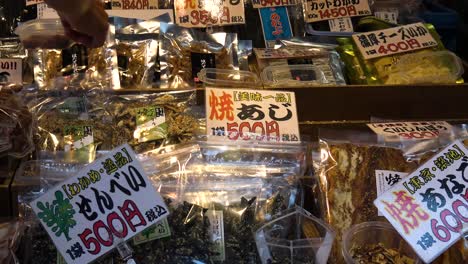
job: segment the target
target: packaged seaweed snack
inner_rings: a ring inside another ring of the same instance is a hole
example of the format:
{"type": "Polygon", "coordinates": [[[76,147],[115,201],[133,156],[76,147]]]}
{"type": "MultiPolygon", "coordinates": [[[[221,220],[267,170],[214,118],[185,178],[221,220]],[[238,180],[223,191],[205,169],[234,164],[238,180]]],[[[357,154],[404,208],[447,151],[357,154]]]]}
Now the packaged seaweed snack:
{"type": "MultiPolygon", "coordinates": [[[[384,217],[380,216],[373,202],[382,191],[405,177],[409,173],[413,172],[420,164],[434,155],[443,147],[462,135],[455,130],[434,139],[412,141],[404,140],[395,141],[380,138],[376,135],[367,131],[327,130],[320,133],[320,145],[319,149],[320,159],[316,175],[321,191],[321,208],[324,219],[337,233],[337,240],[333,247],[330,259],[331,263],[345,263],[342,254],[342,242],[343,232],[353,225],[371,221],[385,221],[384,217]]],[[[461,258],[456,249],[447,253],[446,257],[454,261],[461,258]]]]}
{"type": "Polygon", "coordinates": [[[205,33],[195,29],[183,28],[173,24],[169,24],[161,23],[162,38],[160,48],[161,74],[161,88],[180,89],[193,87],[200,82],[198,74],[203,68],[230,69],[238,69],[237,48],[238,42],[236,33],[205,33]]]}

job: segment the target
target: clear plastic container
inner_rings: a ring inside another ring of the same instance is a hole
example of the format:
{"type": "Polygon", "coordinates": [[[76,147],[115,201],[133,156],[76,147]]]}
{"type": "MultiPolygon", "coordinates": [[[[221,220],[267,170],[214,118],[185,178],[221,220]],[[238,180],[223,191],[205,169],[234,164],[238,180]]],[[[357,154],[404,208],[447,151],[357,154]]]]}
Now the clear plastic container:
{"type": "Polygon", "coordinates": [[[25,48],[32,49],[36,48],[55,49],[65,49],[72,46],[74,42],[65,35],[65,31],[62,24],[60,20],[56,19],[39,19],[29,21],[22,24],[16,28],[15,32],[19,37],[25,48]]]}
{"type": "Polygon", "coordinates": [[[203,82],[205,86],[216,87],[231,87],[242,88],[261,87],[261,83],[257,75],[251,72],[245,71],[224,69],[208,68],[203,68],[198,74],[199,80],[203,82]]]}
{"type": "Polygon", "coordinates": [[[311,263],[326,264],[328,259],[335,235],[335,232],[321,220],[313,216],[301,207],[298,207],[282,212],[271,221],[260,228],[255,232],[255,238],[259,255],[263,264],[270,263],[311,263]]]}
{"type": "Polygon", "coordinates": [[[388,222],[365,222],[353,226],[343,234],[343,247],[342,252],[345,259],[346,263],[350,264],[359,263],[366,263],[366,260],[359,262],[352,256],[358,254],[359,249],[367,255],[369,251],[376,252],[379,250],[373,250],[369,247],[380,245],[381,249],[392,250],[396,250],[402,258],[404,256],[414,261],[415,264],[422,263],[412,248],[388,222]]]}
{"type": "Polygon", "coordinates": [[[269,66],[264,69],[261,75],[262,80],[266,88],[267,87],[282,87],[280,88],[302,86],[300,87],[308,86],[329,85],[335,82],[327,79],[324,72],[316,67],[312,65],[308,64],[297,64],[299,65],[277,66],[269,66]]]}
{"type": "Polygon", "coordinates": [[[393,65],[384,84],[418,84],[439,83],[444,84],[455,83],[462,77],[464,70],[461,60],[452,52],[445,50],[444,51],[428,52],[422,52],[412,53],[401,56],[400,61],[393,65]]]}

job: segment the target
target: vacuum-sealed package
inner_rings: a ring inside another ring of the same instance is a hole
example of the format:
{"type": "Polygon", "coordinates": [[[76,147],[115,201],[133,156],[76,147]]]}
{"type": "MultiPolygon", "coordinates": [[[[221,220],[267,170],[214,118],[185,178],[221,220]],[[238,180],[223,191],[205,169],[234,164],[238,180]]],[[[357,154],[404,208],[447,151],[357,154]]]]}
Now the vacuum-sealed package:
{"type": "Polygon", "coordinates": [[[80,44],[73,43],[65,47],[46,49],[37,49],[33,51],[34,65],[34,73],[35,81],[41,89],[51,90],[56,89],[62,89],[66,87],[89,89],[93,88],[110,89],[118,89],[120,86],[118,75],[117,56],[115,48],[114,31],[114,27],[111,25],[107,39],[103,46],[98,48],[88,48],[80,44]]]}
{"type": "Polygon", "coordinates": [[[0,38],[0,85],[16,85],[21,88],[24,85],[31,84],[33,81],[33,66],[31,58],[28,54],[29,54],[20,43],[19,39],[15,37],[9,38],[0,38]]]}
{"type": "MultiPolygon", "coordinates": [[[[380,139],[374,134],[362,131],[343,131],[331,130],[320,132],[319,158],[316,175],[320,188],[321,198],[320,206],[324,220],[337,232],[337,242],[333,247],[330,259],[331,263],[344,263],[342,252],[342,241],[343,233],[353,225],[371,221],[385,221],[384,217],[380,216],[373,202],[380,194],[418,168],[420,164],[435,155],[438,151],[463,134],[456,131],[452,131],[435,139],[419,141],[408,141],[404,140],[397,142],[380,139]]],[[[454,261],[460,258],[460,252],[455,254],[452,250],[446,253],[445,257],[454,261]]]]}
{"type": "MultiPolygon", "coordinates": [[[[156,19],[141,22],[116,29],[116,50],[118,58],[118,63],[121,88],[127,89],[134,88],[158,88],[160,80],[159,51],[159,38],[160,22],[156,19]]],[[[124,26],[120,22],[118,26],[124,26]]]]}
{"type": "Polygon", "coordinates": [[[0,90],[0,156],[8,155],[17,158],[23,158],[29,154],[34,150],[33,135],[33,118],[26,105],[21,98],[12,91],[5,88],[0,90]]]}
{"type": "Polygon", "coordinates": [[[205,33],[195,29],[184,28],[173,24],[169,24],[161,23],[161,40],[159,53],[161,68],[161,88],[180,89],[193,87],[201,82],[198,78],[198,74],[202,69],[207,68],[225,69],[238,70],[238,65],[237,53],[238,45],[237,34],[233,33],[205,33]]]}
{"type": "Polygon", "coordinates": [[[194,131],[198,128],[198,123],[190,109],[195,102],[195,92],[192,90],[186,91],[168,92],[156,94],[116,95],[108,97],[103,106],[113,123],[112,126],[112,137],[113,146],[117,146],[124,143],[128,143],[138,153],[155,149],[159,147],[163,144],[173,144],[188,141],[194,136],[194,131]]]}

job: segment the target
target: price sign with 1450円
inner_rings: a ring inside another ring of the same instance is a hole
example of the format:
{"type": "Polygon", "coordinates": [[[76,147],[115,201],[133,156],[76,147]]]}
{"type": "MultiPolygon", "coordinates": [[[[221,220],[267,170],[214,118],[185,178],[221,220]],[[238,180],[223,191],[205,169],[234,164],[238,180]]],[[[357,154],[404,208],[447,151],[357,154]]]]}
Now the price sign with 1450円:
{"type": "Polygon", "coordinates": [[[145,229],[168,216],[169,212],[159,193],[158,194],[146,175],[133,150],[126,144],[112,150],[109,154],[82,169],[74,176],[55,187],[31,203],[31,206],[67,263],[88,263],[108,252],[121,242],[129,239],[145,229]]]}
{"type": "Polygon", "coordinates": [[[237,89],[226,89],[206,88],[207,137],[211,140],[217,140],[221,141],[232,140],[288,142],[299,142],[300,138],[295,97],[294,92],[259,90],[237,89]]]}
{"type": "Polygon", "coordinates": [[[461,236],[461,232],[464,224],[468,223],[468,150],[461,141],[455,141],[402,180],[397,183],[390,189],[376,199],[374,203],[380,211],[390,222],[400,234],[413,248],[422,260],[427,263],[431,262],[457,241],[461,236]]]}

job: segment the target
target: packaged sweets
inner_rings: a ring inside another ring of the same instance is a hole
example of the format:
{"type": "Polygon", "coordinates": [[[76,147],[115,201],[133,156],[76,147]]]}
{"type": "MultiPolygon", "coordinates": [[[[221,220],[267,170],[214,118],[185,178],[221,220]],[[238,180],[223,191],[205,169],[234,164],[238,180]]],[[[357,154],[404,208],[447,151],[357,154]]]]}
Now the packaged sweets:
{"type": "MultiPolygon", "coordinates": [[[[337,242],[333,247],[331,257],[332,263],[345,263],[341,254],[343,232],[353,225],[370,221],[385,221],[385,218],[379,215],[373,202],[377,197],[377,187],[387,180],[392,181],[402,177],[418,168],[420,164],[434,155],[439,150],[461,135],[459,132],[453,131],[436,139],[412,142],[380,140],[374,134],[361,131],[342,131],[333,130],[322,132],[320,136],[320,160],[316,175],[322,194],[321,208],[325,222],[331,225],[337,233],[337,242]],[[389,171],[389,175],[385,176],[383,171],[389,171]]],[[[458,254],[447,253],[452,260],[459,258],[458,254]]]]}
{"type": "Polygon", "coordinates": [[[169,24],[161,23],[162,38],[160,48],[161,78],[161,88],[180,89],[193,87],[200,82],[197,75],[203,68],[231,69],[238,69],[237,50],[238,41],[236,33],[205,33],[195,29],[183,28],[173,24],[169,24]]]}
{"type": "Polygon", "coordinates": [[[161,146],[161,144],[171,144],[188,141],[193,137],[194,133],[198,126],[198,122],[190,112],[190,108],[194,103],[195,92],[191,90],[190,91],[168,92],[156,94],[120,95],[111,96],[107,98],[103,106],[113,123],[112,140],[113,146],[117,146],[124,143],[128,142],[137,153],[152,150],[161,146]]]}
{"type": "Polygon", "coordinates": [[[116,49],[118,60],[120,82],[121,88],[155,88],[159,87],[160,76],[159,57],[159,32],[160,18],[144,21],[138,23],[125,26],[120,22],[116,31],[116,49]]]}

